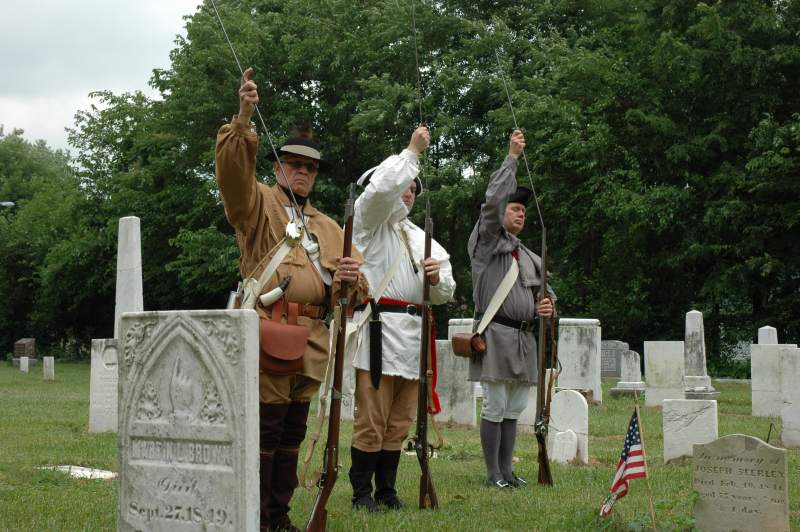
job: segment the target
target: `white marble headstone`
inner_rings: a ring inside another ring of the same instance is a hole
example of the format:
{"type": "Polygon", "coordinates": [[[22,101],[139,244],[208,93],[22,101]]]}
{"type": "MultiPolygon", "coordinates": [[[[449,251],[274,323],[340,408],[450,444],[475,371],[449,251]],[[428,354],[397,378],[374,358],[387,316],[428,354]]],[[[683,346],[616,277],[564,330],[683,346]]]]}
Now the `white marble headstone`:
{"type": "MultiPolygon", "coordinates": [[[[531,386],[528,393],[527,405],[521,414],[518,420],[518,431],[525,433],[534,433],[536,417],[538,386],[531,386]]],[[[546,386],[548,386],[553,377],[553,371],[550,369],[546,369],[546,386]]],[[[556,393],[556,384],[554,381],[551,390],[552,398],[556,393]]],[[[547,388],[545,388],[544,393],[547,394],[547,388]]]]}
{"type": "Polygon", "coordinates": [[[251,310],[126,313],[122,316],[119,365],[119,497],[118,530],[186,531],[239,531],[256,532],[259,528],[259,459],[258,316],[251,310]]]}
{"type": "Polygon", "coordinates": [[[782,379],[782,358],[785,350],[795,348],[795,345],[779,344],[751,344],[751,384],[752,396],[751,407],[753,416],[768,417],[780,417],[783,406],[782,379]]]}
{"type": "Polygon", "coordinates": [[[141,252],[140,218],[133,216],[119,218],[118,229],[118,241],[117,256],[114,331],[115,338],[119,338],[119,325],[121,315],[125,312],[141,312],[143,307],[142,259],[141,252]]]}
{"type": "Polygon", "coordinates": [[[712,399],[718,395],[711,384],[711,380],[707,373],[703,316],[701,312],[693,310],[686,314],[685,321],[685,341],[684,345],[685,363],[685,374],[684,381],[687,399],[712,399]]]}
{"type": "Polygon", "coordinates": [[[661,406],[662,401],[666,399],[683,399],[685,394],[684,383],[684,341],[645,341],[644,346],[646,385],[645,406],[661,406]]]}
{"type": "Polygon", "coordinates": [[[29,357],[25,356],[21,357],[20,358],[20,371],[23,373],[28,373],[29,371],[29,357]]]}
{"type": "Polygon", "coordinates": [[[471,426],[477,426],[477,416],[476,412],[477,404],[473,383],[468,381],[469,359],[464,357],[454,356],[450,340],[436,340],[437,358],[437,384],[436,388],[441,404],[441,411],[437,416],[437,422],[451,422],[471,426]]]}
{"type": "Polygon", "coordinates": [[[578,436],[571,430],[561,431],[563,432],[548,433],[548,457],[553,462],[565,464],[569,464],[574,462],[578,453],[578,436]]]}
{"type": "Polygon", "coordinates": [[[773,327],[769,326],[765,326],[758,329],[758,344],[778,344],[778,338],[777,329],[773,327]]]}
{"type": "Polygon", "coordinates": [[[783,445],[787,448],[800,448],[800,348],[787,347],[783,350],[781,363],[782,371],[782,394],[783,402],[781,410],[782,429],[781,438],[783,445]]]}
{"type": "Polygon", "coordinates": [[[646,387],[642,378],[640,354],[632,350],[628,350],[621,356],[621,378],[610,391],[612,396],[631,395],[637,395],[644,396],[646,387]]]}
{"type": "Polygon", "coordinates": [[[43,357],[43,380],[55,380],[54,363],[54,357],[50,356],[45,356],[47,357],[43,357]]]}
{"type": "MultiPolygon", "coordinates": [[[[572,431],[576,435],[577,443],[577,458],[580,464],[589,464],[588,437],[588,404],[583,395],[574,390],[561,390],[553,396],[551,407],[551,414],[548,432],[548,446],[555,443],[555,438],[559,432],[572,431]]],[[[569,461],[576,457],[574,454],[569,461]]]]}
{"type": "Polygon", "coordinates": [[[592,392],[592,401],[602,403],[601,368],[601,327],[598,319],[583,319],[561,318],[559,322],[558,349],[559,360],[562,365],[562,372],[558,379],[559,389],[588,390],[592,392]]]}
{"type": "Polygon", "coordinates": [[[693,470],[693,488],[699,495],[694,508],[697,529],[707,532],[728,532],[733,530],[745,532],[786,532],[790,531],[789,516],[789,486],[788,451],[770,445],[755,437],[734,433],[707,444],[694,445],[693,470]]]}
{"type": "Polygon", "coordinates": [[[118,344],[116,339],[92,339],[90,376],[89,433],[110,432],[117,432],[118,424],[118,414],[117,410],[118,400],[118,344]]]}
{"type": "Polygon", "coordinates": [[[663,419],[664,463],[685,456],[692,456],[694,444],[706,444],[718,438],[717,402],[713,400],[699,400],[674,399],[663,401],[662,415],[663,419]]]}

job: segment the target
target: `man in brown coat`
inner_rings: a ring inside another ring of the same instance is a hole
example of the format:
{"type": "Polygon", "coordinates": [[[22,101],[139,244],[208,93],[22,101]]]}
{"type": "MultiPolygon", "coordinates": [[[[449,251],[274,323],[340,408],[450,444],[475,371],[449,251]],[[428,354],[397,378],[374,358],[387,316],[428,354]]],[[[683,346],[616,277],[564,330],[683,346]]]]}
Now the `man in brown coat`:
{"type": "MultiPolygon", "coordinates": [[[[298,244],[290,249],[261,291],[265,294],[289,278],[284,298],[290,314],[297,312],[297,324],[309,328],[309,334],[300,369],[283,375],[263,370],[260,374],[260,451],[261,530],[297,530],[288,518],[290,500],[297,485],[298,449],[305,436],[310,401],[323,380],[329,353],[329,335],[324,319],[330,305],[337,299],[341,280],[350,282],[349,301],[361,302],[368,294],[367,280],[359,269],[360,257],[355,251],[352,258],[340,258],[343,247],[343,232],[338,223],[314,208],[309,200],[318,173],[331,167],[322,158],[316,143],[307,134],[287,139],[278,151],[279,161],[274,161],[273,168],[277,183],[271,187],[259,182],[255,174],[258,137],[250,120],[258,100],[256,84],[250,78],[253,69],[247,69],[239,91],[240,109],[230,124],[224,125],[218,132],[216,148],[216,173],[227,219],[234,228],[240,252],[240,271],[243,279],[258,277],[281,244],[291,221],[298,228],[307,228],[298,244]]],[[[269,319],[277,303],[264,307],[259,300],[255,308],[261,318],[269,319]]]]}

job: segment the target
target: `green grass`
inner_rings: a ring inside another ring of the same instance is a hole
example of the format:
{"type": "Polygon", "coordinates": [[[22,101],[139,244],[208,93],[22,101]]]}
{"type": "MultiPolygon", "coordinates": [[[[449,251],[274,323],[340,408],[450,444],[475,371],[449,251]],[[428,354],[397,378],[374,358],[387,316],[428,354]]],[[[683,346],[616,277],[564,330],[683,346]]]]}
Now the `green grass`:
{"type": "MultiPolygon", "coordinates": [[[[398,512],[382,512],[376,515],[350,511],[350,489],[347,477],[351,424],[343,424],[340,476],[329,504],[328,529],[334,531],[367,530],[445,530],[450,531],[541,530],[639,530],[649,526],[646,480],[632,481],[630,494],[616,504],[611,517],[598,518],[599,507],[608,490],[632,408],[632,399],[612,399],[607,391],[613,384],[605,382],[604,405],[590,407],[590,466],[553,466],[554,487],[545,489],[534,484],[522,490],[501,493],[483,486],[484,470],[477,430],[445,426],[446,445],[431,463],[440,506],[438,511],[416,510],[419,471],[415,456],[402,456],[397,488],[408,507],[398,512]]],[[[117,470],[116,434],[88,434],[89,365],[56,363],[56,382],[43,382],[40,365],[25,375],[5,364],[0,365],[0,530],[111,530],[115,529],[117,492],[114,481],[77,480],[55,472],[37,470],[37,466],[67,464],[117,470]]],[[[686,530],[692,528],[692,473],[689,459],[677,464],[663,465],[661,416],[658,408],[641,409],[657,522],[661,530],[686,530]]],[[[765,438],[773,421],[772,444],[779,440],[780,422],[776,419],[750,417],[750,393],[747,384],[719,381],[720,435],[743,433],[765,438]]],[[[536,445],[534,435],[524,434],[517,441],[517,473],[536,482],[536,445]]],[[[800,450],[790,451],[790,506],[792,527],[800,530],[800,450]]],[[[297,490],[290,515],[299,526],[305,523],[316,491],[297,490]]]]}

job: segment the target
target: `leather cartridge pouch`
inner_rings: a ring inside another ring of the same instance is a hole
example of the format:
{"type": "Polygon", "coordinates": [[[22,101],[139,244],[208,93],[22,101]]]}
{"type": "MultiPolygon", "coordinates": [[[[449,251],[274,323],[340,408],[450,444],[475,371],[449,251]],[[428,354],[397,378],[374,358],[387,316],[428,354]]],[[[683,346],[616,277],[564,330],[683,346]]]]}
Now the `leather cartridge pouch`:
{"type": "Polygon", "coordinates": [[[454,333],[451,339],[451,343],[453,352],[456,356],[464,357],[468,358],[481,355],[485,352],[486,348],[485,341],[481,335],[477,333],[454,333]]]}
{"type": "Polygon", "coordinates": [[[299,372],[303,366],[303,356],[305,352],[310,331],[307,327],[297,324],[298,308],[296,303],[287,303],[284,299],[280,299],[271,306],[271,319],[260,319],[260,350],[259,365],[260,371],[275,375],[289,375],[299,372]],[[285,307],[287,307],[287,324],[281,321],[285,307]]]}

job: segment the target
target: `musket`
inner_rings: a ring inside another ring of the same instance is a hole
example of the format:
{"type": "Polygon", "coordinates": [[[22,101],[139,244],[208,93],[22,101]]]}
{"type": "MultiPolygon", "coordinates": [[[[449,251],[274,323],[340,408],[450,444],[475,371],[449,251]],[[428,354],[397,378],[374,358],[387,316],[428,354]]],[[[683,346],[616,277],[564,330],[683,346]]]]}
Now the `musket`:
{"type": "MultiPolygon", "coordinates": [[[[338,332],[334,356],[334,369],[333,380],[330,393],[330,405],[327,440],[323,458],[323,468],[318,483],[319,490],[313,505],[311,514],[305,530],[312,532],[323,532],[326,528],[327,510],[326,505],[338,476],[338,460],[343,372],[345,351],[345,342],[347,321],[344,313],[349,303],[347,294],[350,282],[342,280],[340,284],[339,298],[334,316],[335,324],[338,332]]],[[[345,205],[345,224],[342,257],[351,257],[353,220],[356,187],[355,183],[351,183],[348,199],[345,205]]]]}
{"type": "MultiPolygon", "coordinates": [[[[419,378],[415,449],[421,470],[419,493],[419,509],[433,508],[438,508],[438,502],[431,474],[429,461],[431,454],[431,447],[428,441],[429,381],[432,377],[432,370],[430,366],[431,342],[432,308],[430,296],[430,281],[428,276],[423,270],[423,290],[421,340],[420,345],[419,378]]],[[[424,259],[428,259],[431,255],[431,248],[433,224],[430,214],[430,203],[429,198],[426,203],[424,259]]]]}
{"type": "MultiPolygon", "coordinates": [[[[534,430],[538,446],[538,484],[552,485],[553,481],[550,469],[546,443],[550,414],[550,383],[547,378],[547,365],[546,361],[547,347],[547,334],[551,319],[539,315],[538,345],[538,376],[536,414],[534,430]]],[[[538,296],[539,302],[548,297],[547,288],[547,254],[546,229],[542,226],[542,250],[541,263],[542,267],[541,276],[542,280],[538,296]]]]}

